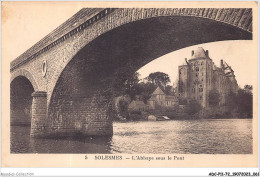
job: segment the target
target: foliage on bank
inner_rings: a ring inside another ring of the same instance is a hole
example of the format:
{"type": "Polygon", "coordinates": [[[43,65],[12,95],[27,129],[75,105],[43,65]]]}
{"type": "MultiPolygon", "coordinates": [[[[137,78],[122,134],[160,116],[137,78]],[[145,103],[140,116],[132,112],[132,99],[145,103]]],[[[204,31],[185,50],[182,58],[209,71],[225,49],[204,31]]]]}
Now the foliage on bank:
{"type": "MultiPolygon", "coordinates": [[[[146,120],[149,115],[162,116],[166,116],[172,119],[190,119],[213,118],[252,118],[253,110],[253,100],[252,89],[253,89],[251,85],[245,85],[244,89],[239,89],[237,93],[231,91],[227,94],[226,99],[228,100],[225,105],[220,106],[220,93],[214,89],[209,92],[209,105],[207,108],[203,108],[197,100],[190,100],[179,98],[179,105],[177,105],[173,108],[169,108],[158,105],[156,105],[155,109],[144,111],[138,111],[128,110],[129,101],[120,100],[119,105],[119,114],[124,117],[128,120],[146,120]]],[[[120,80],[120,82],[124,81],[124,83],[120,88],[120,95],[129,95],[130,99],[134,100],[138,94],[140,100],[141,99],[145,104],[155,89],[159,86],[167,95],[174,95],[172,86],[167,85],[170,81],[169,77],[166,73],[158,72],[152,73],[140,83],[139,73],[135,72],[133,76],[119,74],[119,76],[125,78],[120,80]]]]}

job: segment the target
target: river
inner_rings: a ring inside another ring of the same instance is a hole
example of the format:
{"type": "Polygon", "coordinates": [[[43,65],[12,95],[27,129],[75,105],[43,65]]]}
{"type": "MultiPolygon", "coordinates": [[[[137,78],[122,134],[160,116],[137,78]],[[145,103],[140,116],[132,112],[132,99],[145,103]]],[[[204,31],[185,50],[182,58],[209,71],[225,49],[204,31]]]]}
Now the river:
{"type": "Polygon", "coordinates": [[[75,138],[53,139],[36,139],[30,137],[30,126],[11,126],[11,153],[125,153],[132,154],[136,153],[157,154],[171,154],[175,153],[180,154],[248,154],[252,153],[252,145],[253,141],[252,136],[252,119],[205,119],[201,120],[177,120],[150,122],[146,121],[140,122],[113,122],[114,134],[112,137],[95,137],[75,138]]]}

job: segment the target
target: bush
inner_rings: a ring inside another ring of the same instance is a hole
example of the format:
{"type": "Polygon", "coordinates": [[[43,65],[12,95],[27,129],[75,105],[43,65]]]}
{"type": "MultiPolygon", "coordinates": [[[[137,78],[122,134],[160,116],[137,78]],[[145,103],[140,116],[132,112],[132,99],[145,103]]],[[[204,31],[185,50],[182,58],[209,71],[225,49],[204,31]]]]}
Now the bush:
{"type": "Polygon", "coordinates": [[[141,120],[143,118],[142,115],[136,114],[129,114],[129,120],[135,120],[133,121],[141,120]]]}
{"type": "Polygon", "coordinates": [[[244,90],[239,90],[237,96],[238,108],[238,112],[244,117],[252,118],[253,108],[253,96],[251,92],[248,92],[244,90]]]}
{"type": "Polygon", "coordinates": [[[190,101],[186,107],[185,108],[185,113],[186,113],[192,116],[193,115],[194,115],[199,112],[202,108],[201,104],[196,100],[190,100],[190,101]]]}
{"type": "Polygon", "coordinates": [[[178,99],[179,105],[187,105],[188,101],[187,103],[187,99],[183,98],[180,98],[178,99]]]}
{"type": "Polygon", "coordinates": [[[220,96],[219,92],[215,89],[214,89],[210,91],[209,94],[209,105],[212,106],[218,106],[220,101],[220,96]]]}
{"type": "Polygon", "coordinates": [[[128,120],[135,120],[133,121],[141,120],[143,117],[141,111],[135,110],[133,110],[129,112],[129,115],[128,120]]]}
{"type": "Polygon", "coordinates": [[[125,117],[129,116],[128,115],[128,102],[124,100],[120,100],[119,103],[118,108],[119,106],[119,114],[125,117]]]}
{"type": "Polygon", "coordinates": [[[173,119],[177,117],[177,115],[176,110],[172,109],[166,109],[165,116],[170,117],[168,118],[173,119]]]}
{"type": "Polygon", "coordinates": [[[141,111],[137,110],[133,110],[128,112],[130,113],[128,114],[134,114],[141,115],[141,111]]]}

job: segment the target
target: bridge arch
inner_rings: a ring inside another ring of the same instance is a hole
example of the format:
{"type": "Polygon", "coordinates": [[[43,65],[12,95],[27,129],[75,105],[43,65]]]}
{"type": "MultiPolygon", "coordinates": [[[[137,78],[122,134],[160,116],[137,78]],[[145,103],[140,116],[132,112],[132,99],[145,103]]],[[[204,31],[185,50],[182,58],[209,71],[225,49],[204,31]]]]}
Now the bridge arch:
{"type": "Polygon", "coordinates": [[[10,111],[10,117],[11,125],[31,125],[32,112],[32,94],[35,90],[31,81],[23,74],[11,79],[13,80],[12,81],[10,85],[10,111]]]}
{"type": "Polygon", "coordinates": [[[161,16],[157,17],[151,16],[150,18],[138,19],[127,23],[123,23],[101,34],[89,42],[86,39],[83,46],[77,48],[76,52],[68,59],[55,80],[54,88],[51,93],[48,106],[49,110],[48,114],[54,124],[54,128],[60,131],[83,131],[87,134],[105,134],[107,129],[111,129],[111,119],[107,113],[109,106],[104,96],[108,88],[107,86],[108,82],[116,80],[117,74],[121,72],[122,68],[127,69],[128,73],[133,73],[146,64],[155,59],[170,52],[186,47],[203,43],[227,40],[252,39],[252,34],[246,30],[230,24],[206,18],[200,18],[193,16],[161,16]],[[100,123],[100,120],[108,120],[100,123]],[[99,128],[103,126],[106,130],[99,128]]]}
{"type": "Polygon", "coordinates": [[[18,78],[16,77],[21,77],[21,76],[25,77],[29,82],[30,80],[30,82],[33,87],[34,91],[38,91],[38,85],[36,81],[30,72],[25,69],[20,69],[15,71],[13,71],[15,72],[11,74],[10,83],[12,83],[14,79],[18,78]]]}
{"type": "MultiPolygon", "coordinates": [[[[97,9],[98,13],[97,13],[87,20],[83,18],[75,19],[76,16],[83,16],[92,12],[92,10],[87,9],[83,9],[70,19],[64,25],[78,26],[65,35],[58,39],[57,38],[58,35],[54,33],[52,38],[56,40],[48,46],[43,51],[48,50],[63,41],[73,39],[58,55],[59,57],[63,57],[63,62],[59,63],[55,68],[55,72],[52,77],[53,83],[57,82],[61,72],[63,71],[66,66],[75,55],[88,44],[100,36],[108,32],[125,25],[131,23],[146,20],[170,17],[175,18],[188,18],[197,19],[195,21],[202,25],[209,26],[204,22],[206,21],[210,23],[208,24],[217,23],[224,26],[235,27],[228,30],[237,29],[234,31],[240,31],[243,35],[237,33],[233,35],[228,32],[231,36],[226,36],[222,39],[220,39],[220,33],[227,34],[225,30],[219,31],[217,35],[214,37],[215,33],[211,35],[212,40],[203,40],[203,34],[201,40],[202,41],[194,41],[192,45],[200,43],[218,41],[223,40],[252,39],[252,9],[248,8],[248,9],[229,8],[225,9],[211,8],[162,8],[158,9],[154,8],[131,8],[127,9],[123,8],[115,9],[97,9]],[[66,51],[65,57],[64,55],[64,51],[66,51]]],[[[48,106],[50,101],[50,97],[54,88],[55,84],[48,90],[48,106]]],[[[213,26],[204,31],[209,34],[210,32],[219,30],[213,26]]],[[[59,34],[62,34],[65,28],[67,31],[67,26],[60,25],[59,34]]],[[[51,35],[46,37],[46,40],[50,38],[51,35]]],[[[184,23],[178,25],[185,25],[185,21],[184,23]]],[[[197,30],[193,26],[192,29],[197,30]]]]}

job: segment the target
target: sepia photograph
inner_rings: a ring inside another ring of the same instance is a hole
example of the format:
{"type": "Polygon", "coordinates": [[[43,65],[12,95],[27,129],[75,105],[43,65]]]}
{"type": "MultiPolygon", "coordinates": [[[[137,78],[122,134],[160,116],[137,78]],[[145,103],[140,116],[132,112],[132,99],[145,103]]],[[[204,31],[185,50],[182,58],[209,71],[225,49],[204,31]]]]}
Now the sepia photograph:
{"type": "Polygon", "coordinates": [[[257,4],[249,3],[242,5],[231,3],[228,7],[213,5],[200,8],[184,5],[160,7],[153,4],[149,6],[113,5],[96,5],[91,4],[73,6],[69,3],[39,2],[4,2],[2,6],[2,35],[2,42],[6,66],[4,70],[8,93],[6,97],[9,108],[5,109],[6,117],[2,117],[2,129],[6,124],[5,131],[9,136],[3,135],[9,156],[30,156],[60,154],[67,155],[71,154],[84,156],[82,158],[96,160],[158,160],[156,155],[167,155],[171,154],[175,161],[185,161],[186,156],[194,155],[198,158],[204,155],[224,156],[237,155],[255,159],[247,164],[257,165],[258,95],[257,20],[257,4]]]}

